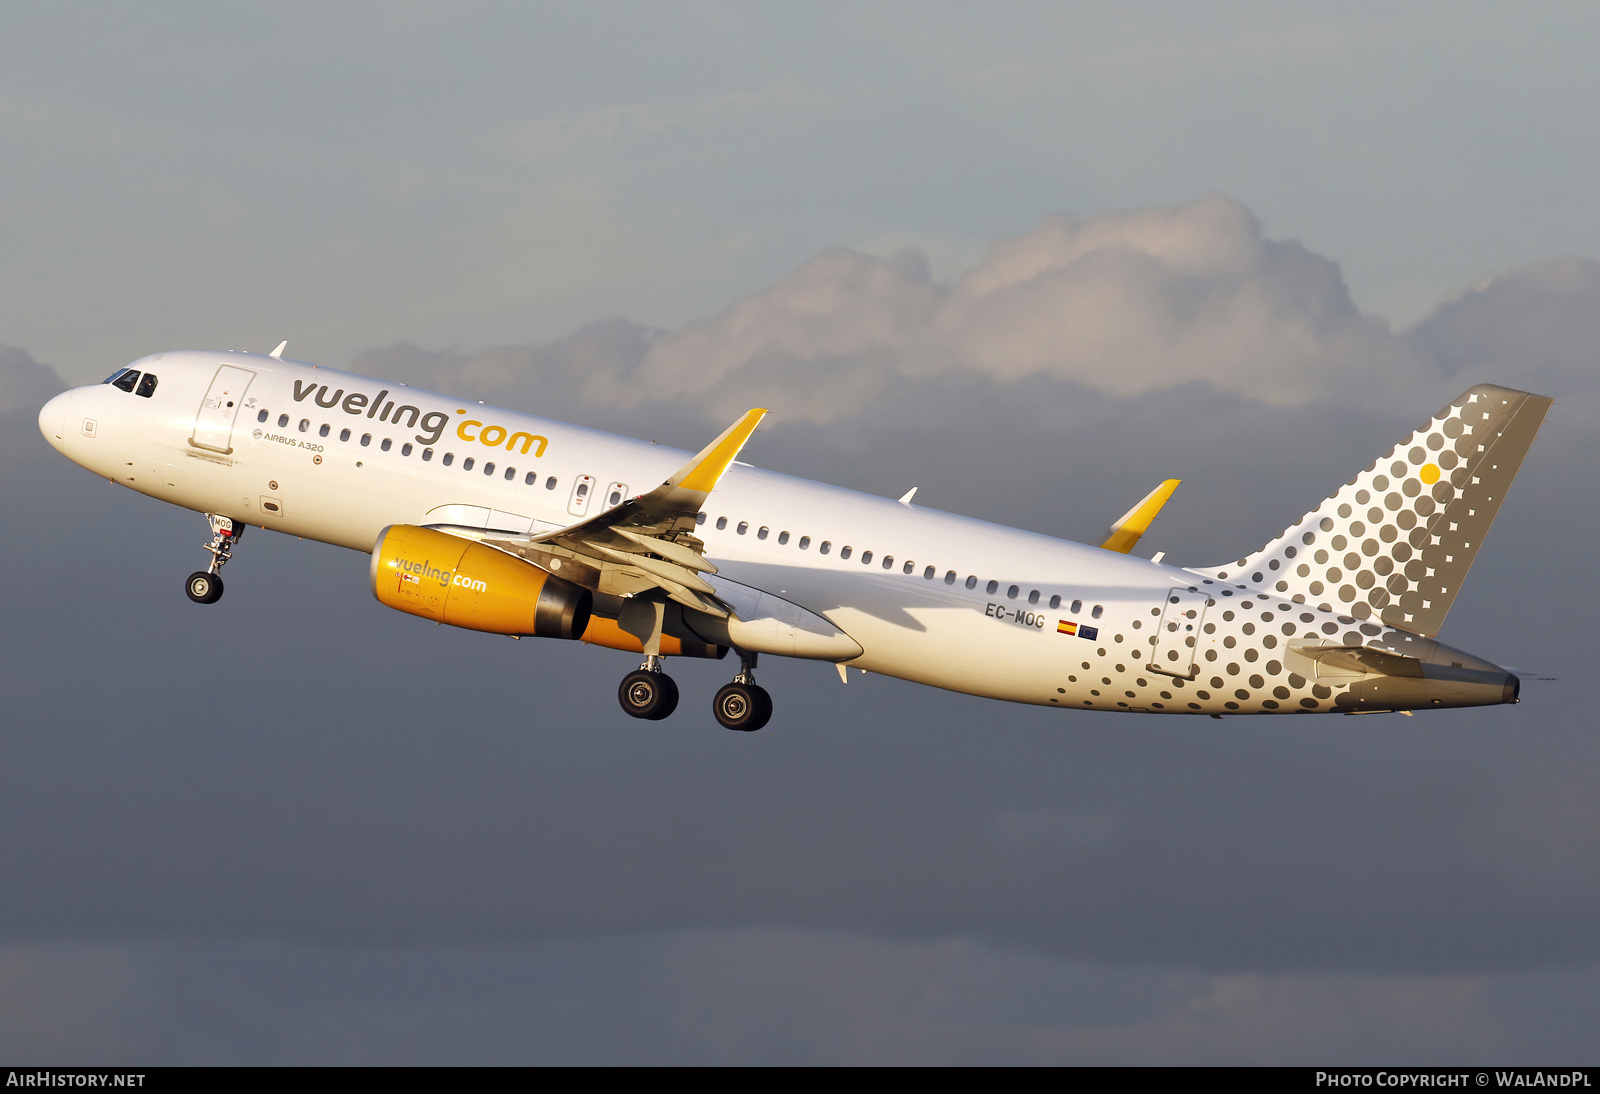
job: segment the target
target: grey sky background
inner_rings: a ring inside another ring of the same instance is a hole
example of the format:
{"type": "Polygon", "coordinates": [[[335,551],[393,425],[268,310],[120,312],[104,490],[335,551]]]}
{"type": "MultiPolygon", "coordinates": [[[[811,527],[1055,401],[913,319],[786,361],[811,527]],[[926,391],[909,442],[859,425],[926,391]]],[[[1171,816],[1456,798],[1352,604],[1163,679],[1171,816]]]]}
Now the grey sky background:
{"type": "Polygon", "coordinates": [[[0,751],[0,1057],[57,1062],[1540,1062],[1591,1060],[1600,1001],[1600,823],[1588,675],[1599,411],[1594,15],[1579,6],[1017,6],[860,5],[812,10],[712,5],[12,8],[0,23],[0,550],[11,565],[0,666],[8,710],[0,751]],[[287,336],[294,355],[693,448],[754,402],[775,408],[746,457],[764,466],[1084,540],[1164,476],[1186,480],[1141,548],[1204,564],[1255,549],[1470,383],[1488,379],[1558,397],[1442,638],[1535,675],[1518,707],[1413,717],[1200,720],[1074,715],[996,704],[805,663],[762,664],[779,713],[764,732],[735,741],[704,710],[727,665],[674,664],[686,701],[668,723],[632,723],[614,704],[627,654],[435,629],[373,602],[362,555],[256,531],[242,543],[217,607],[189,605],[179,585],[202,558],[203,520],[96,480],[47,448],[33,421],[47,395],[161,348],[268,348],[287,336]]]}

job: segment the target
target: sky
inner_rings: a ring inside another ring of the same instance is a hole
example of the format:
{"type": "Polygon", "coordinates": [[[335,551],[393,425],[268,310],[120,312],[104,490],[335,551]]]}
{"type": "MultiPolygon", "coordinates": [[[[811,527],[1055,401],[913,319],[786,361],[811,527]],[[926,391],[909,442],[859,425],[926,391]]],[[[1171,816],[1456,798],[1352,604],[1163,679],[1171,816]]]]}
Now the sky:
{"type": "Polygon", "coordinates": [[[54,1063],[1563,1063],[1592,1059],[1600,1007],[1600,753],[1585,706],[1600,419],[1600,143],[1592,138],[1600,16],[1581,5],[1143,4],[555,5],[12,5],[0,15],[0,548],[10,567],[0,634],[0,1057],[54,1063]],[[743,457],[764,467],[1084,541],[1164,477],[1185,480],[1139,550],[1202,566],[1253,551],[1473,382],[1496,382],[1558,399],[1440,638],[1524,672],[1519,706],[1371,717],[1190,719],[1039,711],[801,662],[762,661],[778,713],[759,735],[726,734],[703,709],[727,665],[673,665],[685,701],[667,723],[634,723],[614,703],[627,654],[432,628],[372,600],[364,555],[258,531],[241,543],[218,606],[192,606],[179,587],[203,559],[204,519],[99,481],[49,449],[34,420],[49,395],[163,348],[269,349],[287,337],[292,356],[695,449],[750,404],[774,408],[743,457]]]}

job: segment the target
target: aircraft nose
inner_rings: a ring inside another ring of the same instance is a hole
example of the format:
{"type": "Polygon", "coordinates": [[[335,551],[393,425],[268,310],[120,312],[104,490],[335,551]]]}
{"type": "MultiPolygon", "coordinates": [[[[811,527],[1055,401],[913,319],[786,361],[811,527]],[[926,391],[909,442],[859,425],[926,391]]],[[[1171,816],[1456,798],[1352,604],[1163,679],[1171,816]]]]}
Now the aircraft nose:
{"type": "Polygon", "coordinates": [[[55,396],[44,404],[39,413],[39,428],[47,440],[59,451],[63,448],[66,427],[72,394],[70,390],[55,396]]]}

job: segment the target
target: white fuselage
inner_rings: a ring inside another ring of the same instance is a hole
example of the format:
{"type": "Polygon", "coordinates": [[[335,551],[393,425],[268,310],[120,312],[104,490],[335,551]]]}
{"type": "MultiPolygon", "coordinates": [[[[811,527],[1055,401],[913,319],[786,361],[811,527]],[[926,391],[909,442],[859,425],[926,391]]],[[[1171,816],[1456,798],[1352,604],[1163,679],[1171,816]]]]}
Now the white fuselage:
{"type": "MultiPolygon", "coordinates": [[[[961,692],[1026,703],[1082,709],[1187,713],[1334,711],[1336,694],[1358,677],[1291,652],[1290,643],[1367,644],[1434,652],[1448,648],[1389,629],[1148,560],[735,464],[712,491],[697,533],[721,578],[783,598],[830,621],[862,648],[851,666],[961,692]],[[1170,676],[1149,670],[1153,660],[1169,666],[1170,676]]],[[[240,352],[177,352],[151,356],[129,366],[160,380],[148,398],[104,384],[63,392],[40,413],[43,432],[70,459],[117,483],[187,508],[367,552],[389,524],[458,524],[460,512],[496,512],[495,528],[519,522],[536,532],[563,527],[658,485],[687,458],[681,451],[317,366],[240,352]]]]}

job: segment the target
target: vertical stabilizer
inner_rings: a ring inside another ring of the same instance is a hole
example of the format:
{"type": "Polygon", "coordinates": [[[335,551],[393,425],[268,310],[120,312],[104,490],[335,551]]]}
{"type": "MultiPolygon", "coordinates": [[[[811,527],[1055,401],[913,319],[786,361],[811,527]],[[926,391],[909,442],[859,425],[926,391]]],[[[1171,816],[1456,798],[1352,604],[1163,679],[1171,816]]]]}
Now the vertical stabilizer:
{"type": "Polygon", "coordinates": [[[1430,637],[1436,636],[1553,399],[1492,385],[1478,385],[1462,395],[1259,552],[1228,566],[1192,568],[1198,572],[1361,618],[1376,617],[1389,625],[1430,637]]]}

